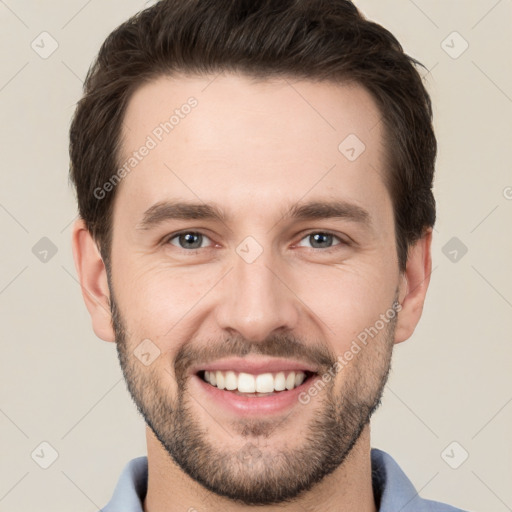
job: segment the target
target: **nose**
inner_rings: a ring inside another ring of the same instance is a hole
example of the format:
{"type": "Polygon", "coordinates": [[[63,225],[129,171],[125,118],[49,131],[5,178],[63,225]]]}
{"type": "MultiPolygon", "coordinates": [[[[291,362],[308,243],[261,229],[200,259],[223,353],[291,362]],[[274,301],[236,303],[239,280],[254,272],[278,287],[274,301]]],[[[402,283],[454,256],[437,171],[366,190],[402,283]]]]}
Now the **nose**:
{"type": "Polygon", "coordinates": [[[231,332],[235,331],[246,339],[254,342],[263,341],[274,332],[291,330],[295,328],[300,317],[299,308],[300,302],[293,292],[293,285],[290,281],[290,277],[283,267],[284,262],[276,262],[276,258],[264,251],[255,261],[249,263],[236,254],[233,259],[234,267],[228,275],[223,284],[223,291],[219,300],[216,316],[219,328],[231,332]]]}

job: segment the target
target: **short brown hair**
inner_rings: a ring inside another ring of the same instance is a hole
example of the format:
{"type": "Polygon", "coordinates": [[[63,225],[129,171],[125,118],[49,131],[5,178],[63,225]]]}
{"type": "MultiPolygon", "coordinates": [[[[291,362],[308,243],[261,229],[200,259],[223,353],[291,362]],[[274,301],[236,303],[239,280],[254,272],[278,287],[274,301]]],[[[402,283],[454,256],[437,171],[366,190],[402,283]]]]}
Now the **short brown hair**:
{"type": "Polygon", "coordinates": [[[162,0],[124,22],[107,37],[86,77],[83,97],[78,103],[70,130],[70,177],[76,188],[79,212],[100,248],[103,259],[108,268],[110,257],[112,213],[116,187],[99,200],[94,191],[106,183],[119,166],[122,122],[128,101],[135,90],[143,84],[162,75],[177,73],[209,74],[227,71],[260,78],[273,77],[294,78],[341,83],[353,82],[366,88],[377,102],[385,129],[386,146],[385,181],[393,203],[399,270],[405,270],[409,246],[416,242],[435,221],[435,202],[432,191],[437,144],[432,125],[431,101],[416,67],[421,63],[406,54],[394,36],[381,26],[366,19],[349,0],[162,0]]]}

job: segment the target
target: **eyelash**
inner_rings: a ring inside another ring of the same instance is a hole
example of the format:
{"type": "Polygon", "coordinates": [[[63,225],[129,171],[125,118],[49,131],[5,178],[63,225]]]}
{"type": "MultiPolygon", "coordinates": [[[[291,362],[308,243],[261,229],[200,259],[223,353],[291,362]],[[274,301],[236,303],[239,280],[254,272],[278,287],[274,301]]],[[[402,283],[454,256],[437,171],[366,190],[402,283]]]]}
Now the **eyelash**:
{"type": "MultiPolygon", "coordinates": [[[[306,247],[309,249],[316,251],[321,251],[325,253],[329,253],[341,247],[350,245],[349,241],[343,239],[339,236],[332,232],[327,230],[314,230],[303,235],[299,242],[312,235],[316,234],[329,235],[338,240],[340,243],[327,248],[322,248],[306,247]]],[[[171,240],[172,240],[182,235],[188,234],[201,235],[211,240],[207,235],[199,231],[186,230],[172,234],[164,239],[163,243],[173,245],[178,250],[190,254],[196,254],[199,250],[208,249],[211,247],[204,247],[191,249],[187,249],[171,244],[171,240]]]]}

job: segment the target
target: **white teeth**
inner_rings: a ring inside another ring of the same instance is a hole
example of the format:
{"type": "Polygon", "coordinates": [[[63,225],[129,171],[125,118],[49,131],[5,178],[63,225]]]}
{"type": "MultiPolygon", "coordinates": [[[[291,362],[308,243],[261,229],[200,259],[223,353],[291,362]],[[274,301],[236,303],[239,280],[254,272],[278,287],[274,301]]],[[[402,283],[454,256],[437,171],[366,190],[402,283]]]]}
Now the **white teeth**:
{"type": "Polygon", "coordinates": [[[264,373],[266,374],[261,374],[256,377],[256,391],[263,393],[269,393],[274,391],[274,378],[271,373],[264,373]]]}
{"type": "MultiPolygon", "coordinates": [[[[216,378],[216,386],[221,390],[225,388],[225,380],[224,375],[222,372],[218,371],[215,372],[216,378]]],[[[209,380],[207,381],[211,383],[211,379],[209,380]]]]}
{"type": "Polygon", "coordinates": [[[237,387],[239,392],[253,393],[256,391],[255,384],[255,379],[253,375],[245,373],[240,373],[238,377],[238,385],[237,387]]]}
{"type": "Polygon", "coordinates": [[[242,372],[237,374],[233,371],[204,371],[204,380],[219,389],[224,389],[232,391],[237,390],[242,393],[270,393],[277,391],[291,390],[301,385],[306,378],[305,372],[300,371],[270,373],[266,373],[255,375],[242,372]]]}
{"type": "Polygon", "coordinates": [[[225,373],[225,380],[224,378],[225,389],[229,390],[233,390],[237,389],[238,384],[238,380],[236,375],[233,371],[229,371],[225,373]]]}
{"type": "Polygon", "coordinates": [[[297,372],[295,376],[295,387],[298,387],[303,382],[305,378],[305,374],[301,372],[297,372]]]}
{"type": "Polygon", "coordinates": [[[286,378],[284,372],[281,372],[277,373],[274,379],[274,389],[277,391],[282,391],[287,388],[286,387],[286,378]]]}
{"type": "Polygon", "coordinates": [[[294,388],[295,386],[295,372],[291,372],[287,377],[285,383],[287,391],[288,390],[290,390],[294,388]]]}

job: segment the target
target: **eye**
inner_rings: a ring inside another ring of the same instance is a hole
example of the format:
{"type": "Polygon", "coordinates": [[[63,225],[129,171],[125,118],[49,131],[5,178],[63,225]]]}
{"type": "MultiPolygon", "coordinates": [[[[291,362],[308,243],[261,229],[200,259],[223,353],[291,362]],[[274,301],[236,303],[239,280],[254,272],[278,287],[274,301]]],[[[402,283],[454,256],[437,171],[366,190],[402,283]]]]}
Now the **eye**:
{"type": "Polygon", "coordinates": [[[338,241],[340,243],[334,244],[334,246],[345,244],[345,242],[339,238],[339,237],[328,232],[313,232],[304,237],[298,245],[304,247],[310,247],[316,249],[328,249],[333,247],[333,239],[338,241]],[[310,245],[305,245],[303,241],[308,241],[310,245]]]}
{"type": "MultiPolygon", "coordinates": [[[[167,239],[167,242],[179,248],[187,250],[195,250],[208,247],[212,242],[207,236],[199,232],[189,231],[178,233],[173,235],[167,239]]],[[[299,242],[298,246],[305,247],[309,247],[315,249],[329,249],[341,245],[347,245],[347,243],[339,237],[329,232],[317,231],[319,232],[313,232],[307,235],[299,242]],[[339,243],[333,243],[336,239],[339,243]]]]}
{"type": "Polygon", "coordinates": [[[190,249],[190,250],[202,248],[205,240],[211,241],[208,237],[198,232],[183,232],[174,235],[166,241],[169,243],[183,249],[190,249]]]}

